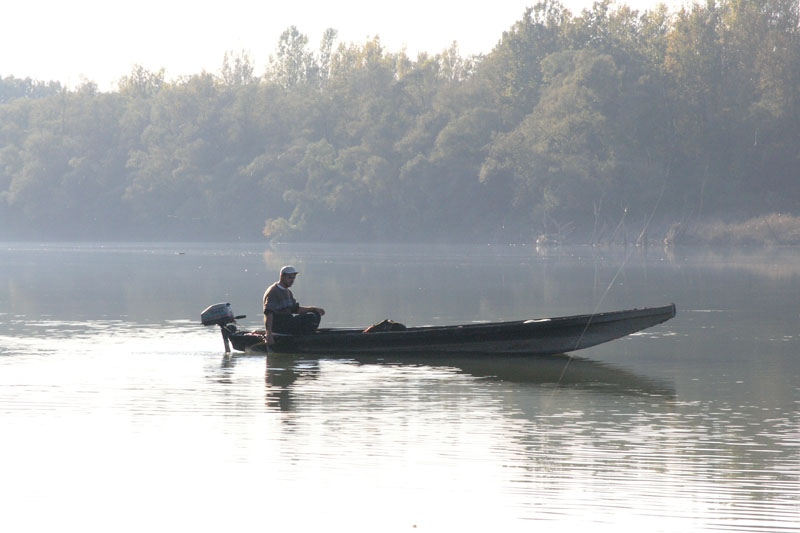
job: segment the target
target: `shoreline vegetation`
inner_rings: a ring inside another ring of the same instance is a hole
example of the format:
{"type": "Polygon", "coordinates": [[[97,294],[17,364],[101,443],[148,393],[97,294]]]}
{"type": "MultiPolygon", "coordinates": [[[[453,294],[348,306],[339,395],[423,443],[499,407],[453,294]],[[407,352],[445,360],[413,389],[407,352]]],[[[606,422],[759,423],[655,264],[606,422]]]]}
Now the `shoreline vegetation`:
{"type": "Polygon", "coordinates": [[[0,240],[378,242],[592,244],[798,244],[800,240],[800,2],[796,0],[708,0],[670,11],[664,4],[643,12],[606,0],[575,14],[556,0],[546,0],[528,8],[485,55],[462,57],[456,44],[438,53],[419,53],[416,58],[386,49],[377,36],[362,43],[340,43],[334,28],[325,31],[317,46],[294,25],[283,33],[266,66],[256,67],[246,51],[226,53],[219,70],[169,80],[163,72],[136,66],[108,93],[89,80],[75,89],[5,74],[0,77],[0,240]]]}
{"type": "Polygon", "coordinates": [[[674,222],[666,227],[651,231],[643,230],[637,233],[618,229],[610,234],[597,234],[589,238],[576,238],[567,234],[541,234],[535,240],[535,244],[539,246],[576,245],[590,244],[594,246],[613,246],[626,245],[646,246],[662,244],[667,247],[682,246],[722,246],[745,247],[776,246],[800,246],[800,217],[778,213],[773,213],[738,221],[702,220],[691,222],[674,222]]]}
{"type": "Polygon", "coordinates": [[[686,224],[682,223],[675,223],[669,229],[664,239],[664,244],[668,246],[683,245],[710,245],[749,246],[800,245],[800,217],[776,213],[752,218],[742,222],[731,222],[709,221],[686,224]]]}

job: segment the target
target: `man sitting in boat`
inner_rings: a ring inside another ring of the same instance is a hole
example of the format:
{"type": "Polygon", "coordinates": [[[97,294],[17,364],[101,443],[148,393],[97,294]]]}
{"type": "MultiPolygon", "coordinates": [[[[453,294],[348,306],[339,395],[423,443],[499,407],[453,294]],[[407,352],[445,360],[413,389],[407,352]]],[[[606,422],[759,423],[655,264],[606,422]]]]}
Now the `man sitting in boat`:
{"type": "Polygon", "coordinates": [[[321,318],[325,313],[324,309],[317,307],[308,307],[300,306],[289,289],[293,284],[298,272],[294,266],[288,265],[281,268],[279,281],[270,286],[265,292],[263,300],[263,306],[265,318],[266,342],[270,345],[274,344],[273,333],[277,333],[298,335],[314,333],[318,328],[321,318]]]}

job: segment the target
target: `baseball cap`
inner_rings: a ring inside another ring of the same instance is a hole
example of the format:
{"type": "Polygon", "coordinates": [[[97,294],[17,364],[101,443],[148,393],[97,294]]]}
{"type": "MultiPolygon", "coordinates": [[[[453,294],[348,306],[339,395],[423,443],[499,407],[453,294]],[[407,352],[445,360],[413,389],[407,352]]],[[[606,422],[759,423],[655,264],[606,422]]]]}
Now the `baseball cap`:
{"type": "Polygon", "coordinates": [[[280,276],[282,276],[286,274],[290,275],[294,274],[298,274],[298,273],[297,269],[293,266],[289,265],[282,267],[280,271],[280,276]]]}

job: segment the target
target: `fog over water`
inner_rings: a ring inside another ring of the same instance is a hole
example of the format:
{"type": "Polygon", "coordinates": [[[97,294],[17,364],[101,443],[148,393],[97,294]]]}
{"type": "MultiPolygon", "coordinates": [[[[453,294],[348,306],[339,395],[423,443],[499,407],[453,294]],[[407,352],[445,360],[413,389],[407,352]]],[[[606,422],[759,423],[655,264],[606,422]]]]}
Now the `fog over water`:
{"type": "Polygon", "coordinates": [[[4,427],[0,447],[0,501],[6,502],[0,524],[7,531],[85,530],[142,531],[346,527],[355,531],[558,530],[575,527],[595,531],[797,531],[800,520],[800,344],[796,290],[800,269],[800,252],[793,248],[746,250],[502,246],[117,244],[14,244],[0,245],[0,413],[4,427]],[[538,318],[676,303],[679,313],[671,321],[627,338],[578,352],[571,358],[454,358],[370,359],[223,354],[219,332],[199,325],[200,311],[212,303],[231,302],[243,328],[260,326],[260,297],[282,265],[292,263],[301,271],[293,290],[300,303],[324,306],[326,326],[364,326],[387,317],[412,325],[538,318]]]}

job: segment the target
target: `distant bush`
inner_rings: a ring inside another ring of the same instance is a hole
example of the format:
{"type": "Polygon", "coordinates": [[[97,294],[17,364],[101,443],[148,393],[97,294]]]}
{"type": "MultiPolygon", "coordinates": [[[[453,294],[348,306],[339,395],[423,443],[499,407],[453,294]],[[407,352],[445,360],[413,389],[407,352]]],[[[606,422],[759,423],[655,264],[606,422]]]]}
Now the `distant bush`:
{"type": "Polygon", "coordinates": [[[665,244],[669,245],[688,244],[705,244],[712,245],[716,244],[757,246],[766,245],[795,245],[800,244],[800,217],[774,213],[768,215],[752,218],[746,221],[738,223],[708,222],[692,224],[676,223],[671,226],[665,238],[665,244]]]}

